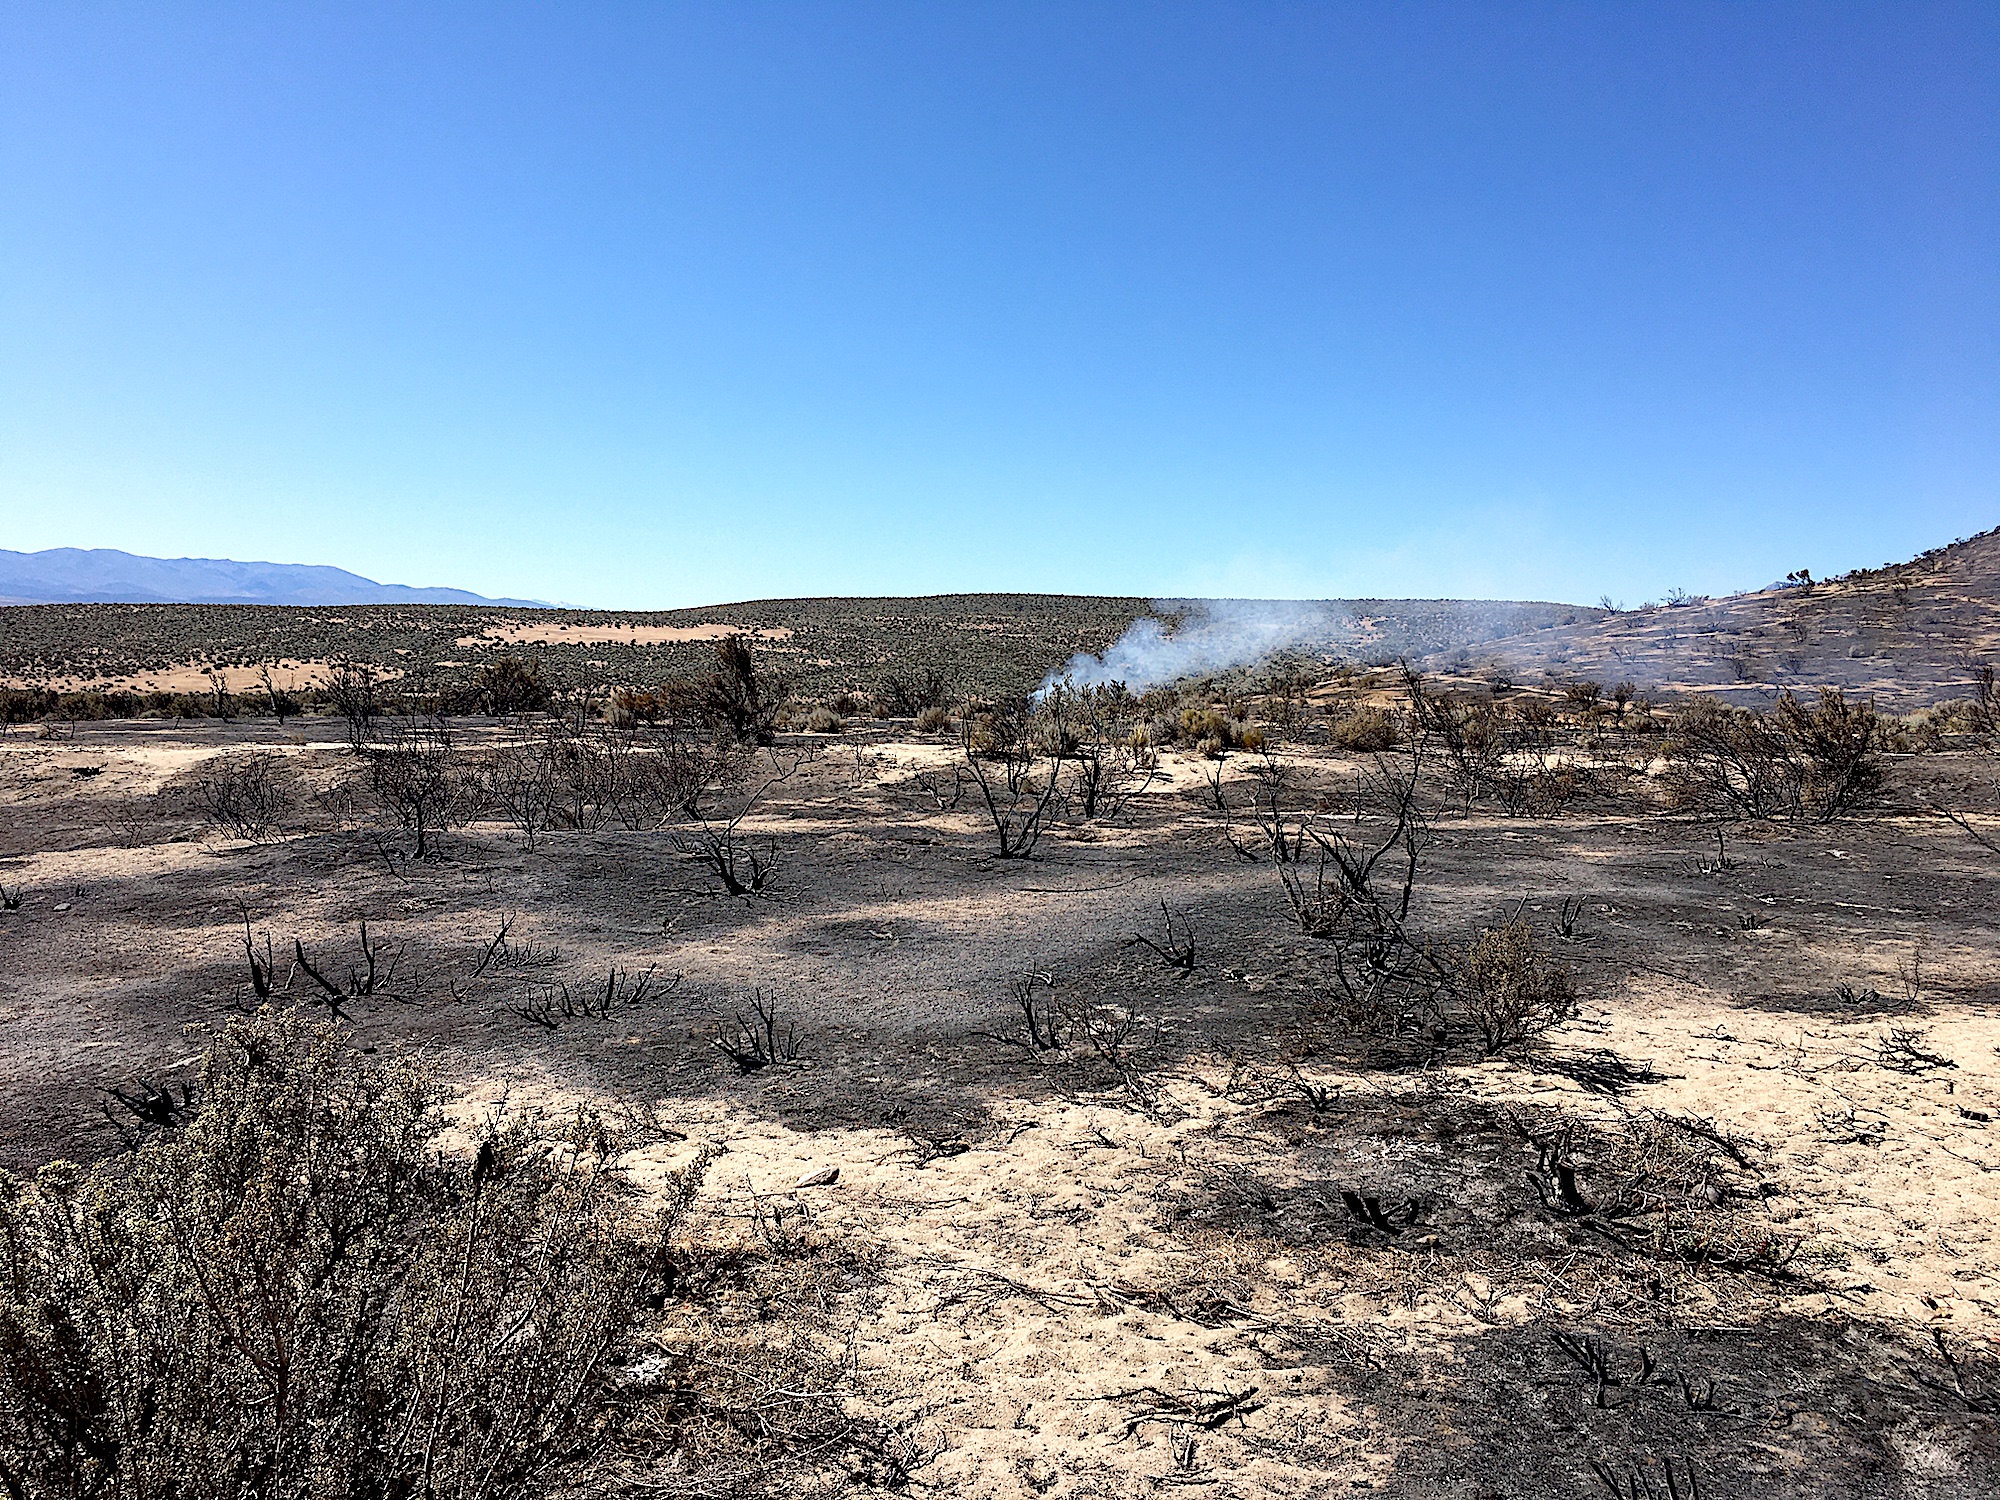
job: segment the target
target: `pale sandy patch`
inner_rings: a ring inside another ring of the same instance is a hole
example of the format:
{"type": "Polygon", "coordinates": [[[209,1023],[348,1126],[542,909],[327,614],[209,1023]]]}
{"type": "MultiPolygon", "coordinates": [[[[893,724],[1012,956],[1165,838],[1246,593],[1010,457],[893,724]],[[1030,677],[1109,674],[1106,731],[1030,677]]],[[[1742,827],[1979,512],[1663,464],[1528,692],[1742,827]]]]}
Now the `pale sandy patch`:
{"type": "MultiPolygon", "coordinates": [[[[43,686],[62,692],[95,691],[166,692],[200,694],[211,690],[210,670],[218,671],[231,694],[263,690],[261,667],[232,667],[212,669],[195,662],[183,662],[155,671],[118,674],[67,674],[43,679],[5,678],[7,687],[43,686]]],[[[272,680],[280,690],[313,688],[325,685],[331,679],[336,664],[323,658],[303,661],[283,661],[272,666],[272,680]]],[[[393,680],[404,674],[397,667],[376,667],[377,681],[393,680]]]]}
{"type": "Polygon", "coordinates": [[[789,639],[793,633],[789,627],[773,627],[750,631],[726,624],[705,624],[683,627],[629,625],[594,625],[532,622],[489,626],[477,635],[462,637],[456,643],[461,646],[473,646],[498,642],[506,644],[588,644],[622,642],[636,644],[648,644],[717,641],[737,633],[768,641],[789,639]]]}

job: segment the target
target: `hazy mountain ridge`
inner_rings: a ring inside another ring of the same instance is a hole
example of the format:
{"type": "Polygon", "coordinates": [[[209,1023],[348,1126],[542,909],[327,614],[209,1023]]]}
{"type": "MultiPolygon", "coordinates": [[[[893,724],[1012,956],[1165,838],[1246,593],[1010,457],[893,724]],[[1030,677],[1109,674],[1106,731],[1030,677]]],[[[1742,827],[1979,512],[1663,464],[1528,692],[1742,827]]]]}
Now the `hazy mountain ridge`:
{"type": "Polygon", "coordinates": [[[15,605],[50,603],[147,603],[316,605],[424,603],[536,607],[536,601],[489,598],[458,589],[383,584],[333,566],[190,558],[166,559],[131,554],[115,549],[56,548],[33,553],[0,549],[0,603],[15,605]]]}

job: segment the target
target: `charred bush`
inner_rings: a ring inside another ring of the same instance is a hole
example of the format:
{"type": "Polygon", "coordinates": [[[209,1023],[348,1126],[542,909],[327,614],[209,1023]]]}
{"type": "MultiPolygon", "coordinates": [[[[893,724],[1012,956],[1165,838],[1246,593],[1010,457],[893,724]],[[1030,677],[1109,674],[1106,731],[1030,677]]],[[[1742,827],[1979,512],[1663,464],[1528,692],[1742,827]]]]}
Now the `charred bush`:
{"type": "Polygon", "coordinates": [[[737,1014],[729,1025],[719,1029],[711,1043],[745,1075],[775,1064],[796,1061],[800,1051],[796,1028],[790,1021],[782,1020],[775,1000],[767,1002],[760,992],[752,997],[751,1015],[737,1014]]]}
{"type": "Polygon", "coordinates": [[[1061,760],[1044,756],[1031,729],[1032,712],[1026,704],[1019,703],[964,717],[959,727],[962,761],[979,792],[996,836],[998,858],[1025,858],[1031,856],[1045,829],[1061,790],[1061,760]]]}
{"type": "Polygon", "coordinates": [[[272,836],[297,806],[297,774],[282,755],[260,751],[240,751],[214,756],[168,790],[182,792],[209,822],[244,839],[263,840],[272,836]]]}
{"type": "Polygon", "coordinates": [[[374,666],[362,663],[342,662],[335,667],[324,688],[323,695],[334,715],[346,722],[349,745],[358,751],[372,740],[376,722],[384,710],[374,666]]]}
{"type": "Polygon", "coordinates": [[[1157,776],[1156,760],[1133,744],[1131,724],[1132,701],[1120,684],[1099,685],[1078,689],[1066,678],[1044,694],[1035,728],[1037,740],[1057,762],[1057,777],[1064,762],[1069,766],[1067,794],[1073,816],[1085,822],[1116,817],[1133,797],[1148,788],[1157,776]]]}
{"type": "Polygon", "coordinates": [[[1789,692],[1781,694],[1773,712],[1762,716],[1703,698],[1682,712],[1667,750],[1667,787],[1678,803],[1706,813],[1764,819],[1825,821],[1868,807],[1880,799],[1886,781],[1882,758],[1883,729],[1872,705],[1851,705],[1838,690],[1826,689],[1813,707],[1789,692]]]}
{"type": "Polygon", "coordinates": [[[440,718],[424,723],[413,722],[393,730],[387,744],[368,748],[370,786],[378,806],[400,826],[414,835],[416,858],[429,857],[446,831],[465,822],[479,808],[480,787],[463,763],[456,739],[446,720],[440,718]]]}
{"type": "Polygon", "coordinates": [[[1460,796],[1466,808],[1487,791],[1494,774],[1507,755],[1509,747],[1505,717],[1495,705],[1486,701],[1469,701],[1428,691],[1417,673],[1405,671],[1405,686],[1414,733],[1433,747],[1441,759],[1447,784],[1460,796]]]}

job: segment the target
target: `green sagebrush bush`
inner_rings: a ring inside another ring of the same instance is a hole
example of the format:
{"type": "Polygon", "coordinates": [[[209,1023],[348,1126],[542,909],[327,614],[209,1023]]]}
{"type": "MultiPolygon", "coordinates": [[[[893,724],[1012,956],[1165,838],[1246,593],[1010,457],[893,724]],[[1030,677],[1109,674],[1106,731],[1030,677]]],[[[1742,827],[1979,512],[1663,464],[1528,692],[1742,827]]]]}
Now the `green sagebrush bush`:
{"type": "Polygon", "coordinates": [[[610,1355],[665,1265],[665,1238],[692,1195],[704,1160],[688,1171],[645,1236],[628,1231],[599,1123],[585,1113],[554,1141],[533,1117],[490,1132],[472,1164],[439,1153],[441,1088],[417,1063],[366,1058],[336,1028],[270,1010],[230,1025],[205,1060],[199,1112],[188,1128],[86,1169],[57,1162],[31,1185],[0,1177],[0,1483],[12,1497],[496,1497],[526,1494],[587,1443],[610,1355]]]}
{"type": "Polygon", "coordinates": [[[1574,1016],[1578,999],[1570,972],[1537,943],[1527,923],[1517,918],[1499,927],[1481,930],[1456,958],[1453,977],[1458,996],[1489,1057],[1542,1034],[1574,1016]]]}

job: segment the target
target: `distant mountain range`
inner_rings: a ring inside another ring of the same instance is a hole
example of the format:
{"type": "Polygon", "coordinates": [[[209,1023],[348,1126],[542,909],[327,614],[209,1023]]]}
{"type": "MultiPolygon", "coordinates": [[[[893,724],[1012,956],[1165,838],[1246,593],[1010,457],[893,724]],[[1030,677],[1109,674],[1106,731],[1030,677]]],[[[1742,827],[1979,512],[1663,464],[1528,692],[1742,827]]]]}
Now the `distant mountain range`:
{"type": "Polygon", "coordinates": [[[29,553],[0,549],[0,605],[55,603],[166,603],[278,605],[453,604],[547,607],[539,601],[489,598],[462,590],[385,584],[330,566],[191,558],[167,559],[139,556],[112,549],[58,548],[29,553]]]}

